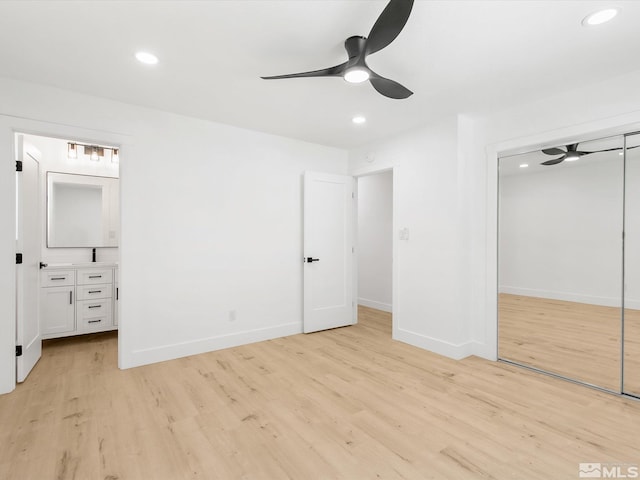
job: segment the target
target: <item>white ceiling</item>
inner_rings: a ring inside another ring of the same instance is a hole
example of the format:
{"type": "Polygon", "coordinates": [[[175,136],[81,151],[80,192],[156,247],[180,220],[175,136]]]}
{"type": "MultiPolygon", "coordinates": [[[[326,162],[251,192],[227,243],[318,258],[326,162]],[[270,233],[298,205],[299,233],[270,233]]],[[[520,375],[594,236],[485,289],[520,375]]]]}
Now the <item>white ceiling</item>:
{"type": "Polygon", "coordinates": [[[349,36],[367,34],[387,2],[383,0],[193,1],[0,1],[0,76],[41,83],[107,98],[347,149],[397,133],[448,113],[469,113],[495,110],[639,69],[640,47],[640,1],[568,1],[454,1],[417,1],[404,31],[390,46],[368,58],[369,66],[382,75],[394,79],[415,92],[408,100],[393,100],[381,96],[368,84],[350,85],[338,77],[263,81],[258,77],[330,67],[346,60],[343,42],[349,36]],[[620,7],[620,14],[608,24],[586,28],[580,25],[584,15],[611,4],[620,7]],[[161,59],[154,68],[137,63],[133,56],[137,50],[149,50],[161,59]],[[350,122],[354,114],[365,114],[369,122],[358,127],[350,122]]]}

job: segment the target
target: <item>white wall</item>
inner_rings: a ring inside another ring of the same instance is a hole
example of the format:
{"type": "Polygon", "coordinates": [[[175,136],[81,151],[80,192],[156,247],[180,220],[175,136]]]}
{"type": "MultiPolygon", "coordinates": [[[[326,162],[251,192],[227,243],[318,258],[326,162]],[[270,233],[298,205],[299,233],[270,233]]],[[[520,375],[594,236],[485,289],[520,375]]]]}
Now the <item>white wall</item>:
{"type": "Polygon", "coordinates": [[[389,312],[392,312],[392,258],[393,224],[393,171],[359,177],[357,182],[358,204],[358,304],[389,312]]]}
{"type": "Polygon", "coordinates": [[[543,172],[504,175],[500,177],[499,270],[499,292],[609,306],[621,307],[622,251],[623,160],[615,151],[609,157],[595,162],[566,164],[550,167],[543,172]]]}
{"type": "MultiPolygon", "coordinates": [[[[0,205],[1,239],[0,302],[3,340],[0,349],[13,345],[13,323],[14,265],[5,259],[13,257],[14,177],[10,161],[12,128],[33,133],[122,145],[120,165],[121,208],[120,323],[120,367],[129,367],[253,341],[302,332],[302,174],[306,170],[343,174],[347,171],[347,153],[341,150],[307,143],[7,79],[0,79],[1,147],[6,156],[1,176],[3,201],[0,205]],[[229,321],[229,311],[236,310],[236,321],[229,321]]],[[[0,392],[10,390],[12,363],[2,361],[0,392]]]]}

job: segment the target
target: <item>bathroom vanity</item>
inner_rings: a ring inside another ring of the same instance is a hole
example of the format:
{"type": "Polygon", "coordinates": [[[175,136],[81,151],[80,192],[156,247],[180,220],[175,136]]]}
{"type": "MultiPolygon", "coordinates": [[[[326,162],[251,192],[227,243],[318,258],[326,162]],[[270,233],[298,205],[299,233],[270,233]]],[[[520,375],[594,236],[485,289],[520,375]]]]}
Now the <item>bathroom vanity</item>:
{"type": "Polygon", "coordinates": [[[42,338],[46,339],[113,330],[118,329],[117,306],[119,293],[117,283],[117,263],[85,263],[83,264],[49,264],[41,270],[40,295],[40,322],[42,338]]]}

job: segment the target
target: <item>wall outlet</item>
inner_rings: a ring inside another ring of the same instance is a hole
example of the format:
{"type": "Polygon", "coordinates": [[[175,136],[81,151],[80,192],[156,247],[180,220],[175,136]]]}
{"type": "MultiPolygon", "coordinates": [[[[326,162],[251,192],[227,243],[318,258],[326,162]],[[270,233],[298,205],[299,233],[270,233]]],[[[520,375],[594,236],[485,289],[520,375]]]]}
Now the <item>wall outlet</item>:
{"type": "Polygon", "coordinates": [[[229,315],[228,317],[230,322],[234,322],[236,319],[236,310],[231,310],[229,311],[229,315]]]}

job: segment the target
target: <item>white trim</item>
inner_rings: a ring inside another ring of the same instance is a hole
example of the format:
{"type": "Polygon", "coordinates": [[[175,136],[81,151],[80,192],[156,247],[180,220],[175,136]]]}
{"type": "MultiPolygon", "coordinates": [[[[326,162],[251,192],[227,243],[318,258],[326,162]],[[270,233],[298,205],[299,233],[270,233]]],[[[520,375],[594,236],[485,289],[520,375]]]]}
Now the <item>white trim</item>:
{"type": "Polygon", "coordinates": [[[434,353],[448,357],[455,360],[459,360],[474,354],[479,350],[481,346],[472,341],[459,344],[456,344],[413,332],[398,328],[394,333],[393,339],[430,351],[434,353]]]}
{"type": "Polygon", "coordinates": [[[358,298],[358,304],[367,307],[387,312],[392,313],[392,305],[388,303],[378,302],[378,301],[362,298],[358,298]]]}
{"type": "Polygon", "coordinates": [[[127,367],[135,367],[209,352],[288,336],[302,333],[302,323],[296,322],[265,328],[193,340],[133,351],[128,359],[127,367]]]}

